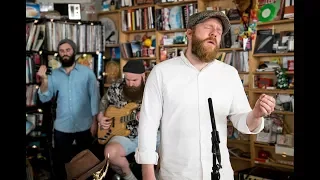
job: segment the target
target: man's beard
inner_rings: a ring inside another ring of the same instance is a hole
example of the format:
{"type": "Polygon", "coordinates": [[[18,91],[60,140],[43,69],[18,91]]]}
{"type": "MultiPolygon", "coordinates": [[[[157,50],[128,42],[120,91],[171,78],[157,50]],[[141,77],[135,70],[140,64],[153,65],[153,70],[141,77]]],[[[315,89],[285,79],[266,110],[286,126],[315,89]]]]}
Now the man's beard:
{"type": "Polygon", "coordinates": [[[203,40],[198,39],[194,33],[192,36],[192,53],[198,57],[200,61],[208,63],[214,61],[217,55],[219,48],[219,46],[217,42],[216,38],[210,37],[203,40]],[[203,44],[207,42],[204,42],[209,40],[214,41],[216,45],[213,49],[210,47],[205,46],[205,45],[203,44]]]}
{"type": "Polygon", "coordinates": [[[123,88],[123,94],[126,99],[132,101],[141,101],[143,96],[145,84],[143,80],[141,80],[141,85],[137,87],[133,87],[133,86],[131,87],[126,84],[125,85],[123,88]]]}
{"type": "Polygon", "coordinates": [[[61,65],[63,67],[69,67],[73,65],[75,61],[75,56],[74,54],[71,56],[65,56],[61,57],[61,55],[59,59],[60,59],[61,65]]]}

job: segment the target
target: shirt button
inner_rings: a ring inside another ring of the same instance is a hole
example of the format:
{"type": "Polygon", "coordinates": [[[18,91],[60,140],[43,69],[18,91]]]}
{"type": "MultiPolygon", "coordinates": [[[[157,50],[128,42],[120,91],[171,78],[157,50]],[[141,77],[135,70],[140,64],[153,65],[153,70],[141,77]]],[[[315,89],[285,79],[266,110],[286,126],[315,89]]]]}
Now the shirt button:
{"type": "Polygon", "coordinates": [[[71,97],[69,100],[71,101],[71,97]]]}

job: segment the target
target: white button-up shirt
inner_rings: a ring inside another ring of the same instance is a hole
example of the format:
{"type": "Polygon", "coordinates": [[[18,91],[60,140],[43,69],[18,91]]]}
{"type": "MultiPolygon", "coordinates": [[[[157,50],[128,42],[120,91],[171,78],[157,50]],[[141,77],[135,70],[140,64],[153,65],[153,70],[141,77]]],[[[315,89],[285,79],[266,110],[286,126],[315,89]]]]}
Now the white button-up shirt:
{"type": "Polygon", "coordinates": [[[160,159],[160,180],[211,180],[212,165],[213,165],[211,136],[212,128],[208,102],[208,97],[212,99],[217,131],[219,132],[220,140],[221,163],[220,176],[220,180],[233,180],[233,170],[230,163],[227,145],[227,116],[229,116],[233,124],[240,132],[248,134],[255,134],[261,131],[264,126],[264,122],[263,117],[260,125],[252,133],[248,128],[246,121],[247,115],[252,110],[249,104],[240,78],[236,69],[231,66],[217,60],[210,63],[200,71],[195,68],[184,55],[182,55],[156,65],[150,74],[146,83],[140,115],[139,126],[138,130],[139,136],[139,145],[136,151],[135,158],[138,164],[158,164],[158,155],[156,151],[156,137],[159,124],[161,132],[160,159]]]}

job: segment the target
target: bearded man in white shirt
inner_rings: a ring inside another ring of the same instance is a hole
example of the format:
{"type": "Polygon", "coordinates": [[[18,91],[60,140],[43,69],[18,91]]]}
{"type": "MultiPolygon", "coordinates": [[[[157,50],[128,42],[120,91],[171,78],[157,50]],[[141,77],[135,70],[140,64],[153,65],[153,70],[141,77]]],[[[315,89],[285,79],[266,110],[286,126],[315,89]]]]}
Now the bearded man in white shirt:
{"type": "Polygon", "coordinates": [[[186,33],[188,41],[187,50],[181,56],[170,59],[155,66],[150,74],[146,83],[140,114],[139,135],[139,143],[135,156],[137,163],[142,164],[143,180],[155,180],[154,165],[160,163],[160,180],[210,180],[213,164],[212,144],[211,137],[212,128],[208,102],[208,98],[211,98],[215,117],[216,129],[219,133],[220,141],[221,164],[222,168],[219,171],[221,180],[233,180],[234,178],[227,147],[227,117],[231,120],[235,128],[245,134],[258,134],[264,127],[264,121],[263,116],[268,115],[274,111],[275,101],[273,97],[263,94],[258,99],[252,110],[249,104],[241,80],[235,68],[215,59],[220,46],[221,38],[230,30],[230,23],[227,17],[221,12],[203,11],[190,16],[186,33]],[[161,140],[159,156],[156,150],[156,138],[159,125],[161,132],[161,140]],[[157,161],[160,155],[160,162],[157,161]]]}

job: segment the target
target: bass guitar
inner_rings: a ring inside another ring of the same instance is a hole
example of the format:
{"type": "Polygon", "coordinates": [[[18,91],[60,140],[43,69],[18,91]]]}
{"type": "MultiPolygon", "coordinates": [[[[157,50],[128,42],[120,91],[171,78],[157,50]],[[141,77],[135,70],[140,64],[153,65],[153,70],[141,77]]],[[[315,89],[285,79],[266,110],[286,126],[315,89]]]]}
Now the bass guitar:
{"type": "Polygon", "coordinates": [[[110,117],[112,122],[110,127],[108,130],[104,129],[100,126],[99,125],[98,132],[98,143],[103,145],[107,143],[113,136],[126,136],[130,135],[130,131],[126,127],[128,122],[134,120],[136,120],[136,113],[133,111],[138,108],[138,104],[134,103],[129,103],[122,108],[118,108],[114,106],[109,106],[105,112],[104,116],[106,117],[110,117]]]}

